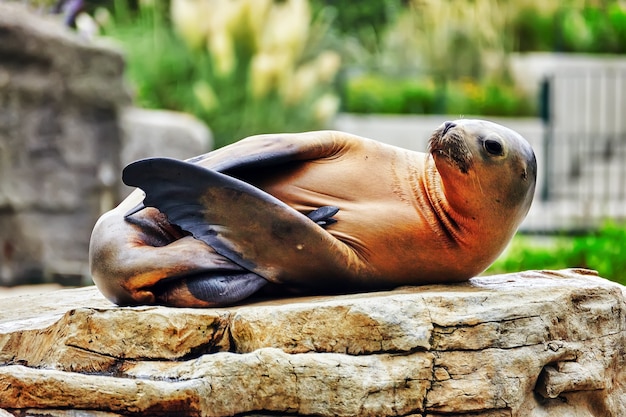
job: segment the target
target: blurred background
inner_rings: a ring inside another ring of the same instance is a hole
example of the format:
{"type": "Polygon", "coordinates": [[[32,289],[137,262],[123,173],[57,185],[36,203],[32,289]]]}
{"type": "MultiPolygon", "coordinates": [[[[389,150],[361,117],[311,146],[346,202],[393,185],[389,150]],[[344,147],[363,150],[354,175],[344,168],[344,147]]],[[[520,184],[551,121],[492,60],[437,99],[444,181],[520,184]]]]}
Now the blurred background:
{"type": "MultiPolygon", "coordinates": [[[[0,0],[0,4],[18,3],[39,19],[53,15],[60,31],[71,31],[78,43],[104,44],[122,54],[121,77],[129,97],[116,102],[113,121],[121,126],[121,145],[128,152],[106,164],[95,150],[97,186],[88,188],[98,202],[89,209],[95,212],[83,222],[85,227],[72,233],[83,249],[68,257],[69,250],[41,242],[36,263],[15,236],[40,232],[15,226],[20,205],[14,203],[15,186],[0,186],[0,227],[5,213],[6,234],[0,230],[0,284],[13,285],[29,282],[89,283],[85,252],[90,230],[98,214],[120,201],[128,191],[119,185],[119,168],[136,157],[162,154],[165,147],[182,147],[181,159],[260,133],[339,129],[418,151],[425,151],[429,133],[445,120],[476,117],[492,120],[517,130],[535,147],[540,175],[533,208],[510,247],[486,273],[577,267],[597,269],[602,276],[626,284],[626,57],[626,2],[614,0],[359,0],[186,0],[18,1],[0,0]],[[193,130],[206,139],[199,147],[186,147],[183,133],[163,134],[170,127],[153,123],[136,134],[162,137],[162,145],[140,143],[131,149],[129,136],[143,121],[143,109],[155,109],[156,119],[162,121],[180,113],[193,117],[193,130]],[[31,262],[31,268],[21,268],[17,265],[31,262]]],[[[4,141],[0,115],[0,158],[0,173],[14,176],[16,159],[4,141]]],[[[15,50],[3,49],[0,30],[0,99],[3,89],[1,69],[16,65],[15,50]]],[[[112,75],[101,57],[95,69],[112,75]]],[[[83,63],[80,53],[70,65],[83,63]]],[[[28,58],[19,63],[30,69],[28,58]]],[[[60,63],[57,71],[69,71],[60,63]]],[[[98,95],[108,94],[106,87],[98,95]]]]}

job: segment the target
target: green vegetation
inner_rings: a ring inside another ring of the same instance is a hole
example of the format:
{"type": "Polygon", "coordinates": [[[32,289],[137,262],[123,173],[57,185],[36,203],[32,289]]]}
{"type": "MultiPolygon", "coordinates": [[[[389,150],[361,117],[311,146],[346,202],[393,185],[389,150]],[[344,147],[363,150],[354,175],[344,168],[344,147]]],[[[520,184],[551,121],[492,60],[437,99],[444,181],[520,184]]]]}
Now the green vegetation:
{"type": "Polygon", "coordinates": [[[626,224],[620,224],[613,222],[606,222],[597,232],[579,236],[568,237],[562,236],[556,238],[548,244],[538,242],[536,238],[530,236],[516,235],[507,251],[488,270],[486,274],[504,273],[535,269],[559,269],[577,267],[593,269],[598,271],[601,276],[626,285],[626,224]]]}
{"type": "Polygon", "coordinates": [[[326,10],[334,15],[333,28],[343,37],[355,37],[359,39],[359,42],[369,49],[376,49],[381,41],[385,31],[388,26],[394,24],[398,16],[405,7],[406,0],[385,0],[359,1],[357,7],[354,0],[311,0],[312,7],[317,11],[326,10]]]}
{"type": "MultiPolygon", "coordinates": [[[[357,112],[479,114],[497,116],[528,116],[537,114],[536,99],[515,86],[509,70],[509,57],[512,52],[551,51],[609,53],[626,53],[626,5],[617,1],[605,1],[600,5],[574,1],[521,0],[513,2],[494,0],[414,1],[389,9],[380,4],[378,13],[385,17],[386,27],[376,29],[378,43],[372,47],[370,36],[362,42],[364,49],[354,62],[366,74],[347,79],[344,94],[344,110],[357,112]],[[394,13],[382,13],[392,9],[394,13]]],[[[363,26],[355,24],[360,30],[353,32],[359,38],[363,26]]]]}
{"type": "Polygon", "coordinates": [[[626,53],[626,6],[620,1],[603,1],[601,5],[595,4],[585,4],[580,6],[574,1],[529,5],[522,6],[517,13],[512,25],[517,50],[524,52],[531,51],[549,51],[603,53],[621,54],[626,53]]]}
{"type": "Polygon", "coordinates": [[[249,135],[262,133],[309,130],[323,128],[339,107],[339,100],[333,92],[334,79],[340,65],[339,55],[325,47],[323,34],[326,23],[322,18],[313,21],[306,2],[296,1],[277,2],[257,0],[233,2],[172,2],[171,15],[168,2],[139,2],[136,10],[131,10],[125,0],[116,0],[109,21],[103,25],[105,34],[121,42],[127,54],[129,75],[136,92],[136,102],[142,107],[170,109],[192,113],[205,121],[213,131],[217,146],[222,146],[249,135]]]}
{"type": "Polygon", "coordinates": [[[411,1],[389,26],[382,37],[379,47],[360,60],[368,65],[365,76],[348,77],[344,93],[344,109],[354,112],[468,114],[511,116],[525,116],[534,115],[534,100],[513,84],[508,65],[512,43],[507,31],[511,6],[494,0],[456,0],[452,1],[411,1]]]}
{"type": "Polygon", "coordinates": [[[529,0],[506,2],[499,0],[396,0],[362,1],[357,8],[348,0],[212,0],[194,2],[186,0],[140,1],[111,0],[99,4],[109,4],[110,18],[102,25],[104,34],[118,40],[127,52],[129,77],[136,92],[136,102],[143,107],[171,109],[193,113],[211,126],[218,147],[251,134],[281,131],[298,131],[325,128],[340,106],[346,111],[362,113],[397,113],[508,116],[531,116],[537,114],[536,99],[516,86],[509,71],[509,54],[520,51],[556,51],[626,53],[626,7],[623,2],[608,0],[597,2],[529,0]]]}
{"type": "Polygon", "coordinates": [[[343,107],[345,111],[357,113],[428,114],[477,115],[502,116],[532,116],[536,114],[534,103],[526,94],[514,87],[490,82],[479,84],[471,79],[448,82],[443,89],[427,78],[403,79],[392,79],[375,75],[363,75],[350,78],[345,86],[343,107]]]}

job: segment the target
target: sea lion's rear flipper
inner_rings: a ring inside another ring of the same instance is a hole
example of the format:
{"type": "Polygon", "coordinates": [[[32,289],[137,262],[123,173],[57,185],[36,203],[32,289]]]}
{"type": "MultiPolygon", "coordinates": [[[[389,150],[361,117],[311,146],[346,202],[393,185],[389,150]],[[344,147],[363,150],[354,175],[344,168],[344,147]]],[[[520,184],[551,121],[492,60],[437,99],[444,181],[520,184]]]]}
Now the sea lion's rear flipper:
{"type": "Polygon", "coordinates": [[[154,289],[155,296],[159,303],[170,306],[191,307],[216,307],[230,305],[246,298],[257,292],[269,282],[254,273],[246,271],[231,273],[226,272],[221,274],[217,271],[209,273],[202,273],[181,277],[174,277],[161,281],[154,289]]]}
{"type": "Polygon", "coordinates": [[[285,282],[310,285],[332,282],[333,278],[347,270],[346,266],[350,264],[353,271],[360,270],[360,261],[351,249],[324,230],[315,221],[330,221],[337,208],[324,208],[318,212],[313,212],[314,221],[269,194],[249,184],[229,176],[187,162],[163,158],[155,158],[135,162],[124,168],[123,179],[127,185],[139,187],[146,193],[144,204],[149,207],[155,207],[167,215],[169,221],[187,231],[213,248],[218,253],[244,268],[276,283],[285,282]]]}

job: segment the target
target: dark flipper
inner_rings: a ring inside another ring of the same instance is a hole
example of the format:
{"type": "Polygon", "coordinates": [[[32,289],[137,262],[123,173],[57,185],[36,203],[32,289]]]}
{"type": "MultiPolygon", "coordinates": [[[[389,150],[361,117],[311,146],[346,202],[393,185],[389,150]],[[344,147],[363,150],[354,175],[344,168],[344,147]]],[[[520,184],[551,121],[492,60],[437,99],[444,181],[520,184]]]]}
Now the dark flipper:
{"type": "MultiPolygon", "coordinates": [[[[316,223],[269,194],[247,183],[217,172],[186,162],[163,158],[155,158],[135,162],[126,167],[123,174],[123,180],[127,185],[140,187],[147,194],[143,204],[150,207],[155,207],[167,215],[169,221],[187,231],[214,248],[216,252],[245,268],[273,282],[314,283],[322,285],[345,271],[348,263],[355,272],[360,269],[359,260],[347,246],[319,227],[316,223]]],[[[330,221],[334,210],[325,208],[312,216],[321,221],[330,221]]]]}
{"type": "MultiPolygon", "coordinates": [[[[337,222],[337,220],[332,217],[339,212],[339,208],[332,206],[323,206],[307,214],[306,216],[313,221],[322,227],[328,226],[337,222]]],[[[126,212],[124,216],[125,218],[129,217],[146,208],[143,201],[137,205],[127,212],[126,212]]]]}
{"type": "Polygon", "coordinates": [[[218,277],[212,277],[209,279],[187,279],[187,285],[191,293],[199,299],[210,302],[223,303],[232,303],[245,298],[256,292],[266,284],[266,280],[253,273],[233,275],[226,275],[218,277]]]}
{"type": "Polygon", "coordinates": [[[155,292],[159,301],[166,305],[188,307],[216,307],[230,305],[247,298],[258,291],[269,282],[252,272],[246,272],[226,274],[221,274],[217,271],[213,274],[199,274],[186,277],[171,278],[159,284],[155,292]]]}
{"type": "Polygon", "coordinates": [[[339,208],[332,206],[323,206],[307,214],[307,217],[322,227],[325,227],[332,224],[336,223],[338,221],[332,217],[339,212],[339,208]]]}
{"type": "Polygon", "coordinates": [[[336,156],[342,152],[346,143],[353,136],[343,133],[328,131],[319,131],[296,134],[272,134],[252,136],[206,154],[189,159],[186,161],[215,171],[232,175],[241,170],[253,168],[271,167],[295,161],[313,160],[336,156]]]}

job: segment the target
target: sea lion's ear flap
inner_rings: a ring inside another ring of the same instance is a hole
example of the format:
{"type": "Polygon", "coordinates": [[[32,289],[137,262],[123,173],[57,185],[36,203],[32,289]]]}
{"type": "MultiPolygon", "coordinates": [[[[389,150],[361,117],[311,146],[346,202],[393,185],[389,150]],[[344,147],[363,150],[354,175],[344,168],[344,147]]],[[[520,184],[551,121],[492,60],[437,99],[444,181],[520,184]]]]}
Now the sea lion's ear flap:
{"type": "Polygon", "coordinates": [[[244,268],[254,272],[267,279],[279,279],[279,273],[306,277],[309,266],[313,275],[330,276],[338,270],[345,270],[349,249],[318,225],[316,221],[332,221],[336,208],[325,208],[319,213],[314,213],[315,220],[310,219],[268,193],[240,180],[194,164],[169,158],[153,158],[134,162],[123,170],[123,180],[127,185],[141,188],[146,194],[144,201],[145,207],[155,207],[167,216],[169,222],[177,225],[214,248],[216,252],[244,268]],[[277,258],[290,260],[279,269],[275,267],[277,258]]]}

